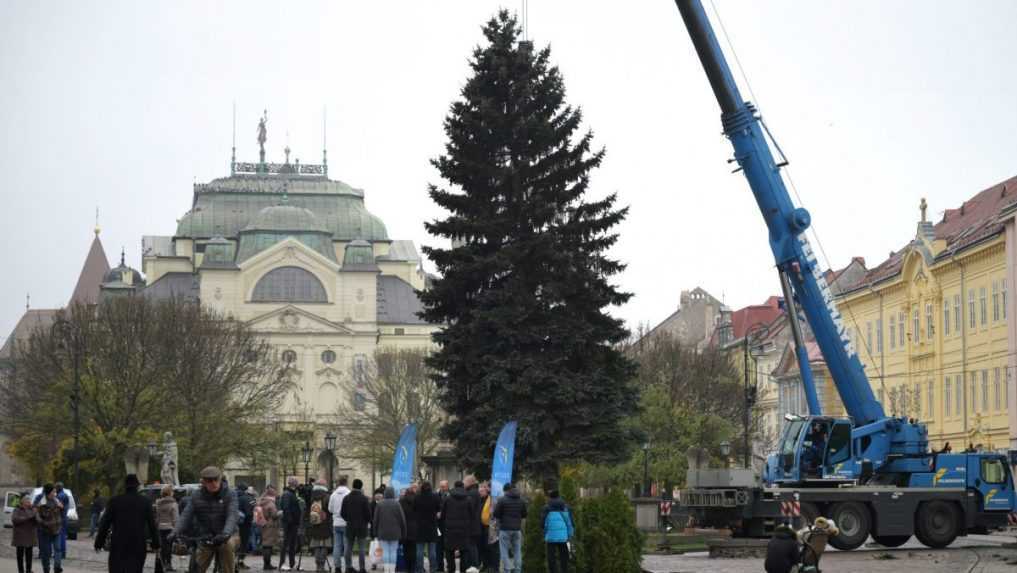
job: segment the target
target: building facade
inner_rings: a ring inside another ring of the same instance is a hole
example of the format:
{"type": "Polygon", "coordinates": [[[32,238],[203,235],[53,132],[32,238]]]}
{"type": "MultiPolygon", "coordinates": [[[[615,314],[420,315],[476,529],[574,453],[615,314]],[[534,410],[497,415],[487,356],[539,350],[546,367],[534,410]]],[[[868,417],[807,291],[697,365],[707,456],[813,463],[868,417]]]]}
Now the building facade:
{"type": "Polygon", "coordinates": [[[689,290],[683,290],[680,294],[680,300],[678,308],[670,315],[662,321],[648,330],[643,336],[648,337],[663,335],[672,336],[684,344],[694,345],[698,348],[710,341],[719,325],[726,323],[730,310],[722,302],[700,287],[689,290]]]}
{"type": "MultiPolygon", "coordinates": [[[[363,384],[357,382],[355,373],[363,370],[378,348],[430,348],[433,328],[416,315],[422,308],[415,291],[425,289],[426,277],[413,242],[392,239],[382,221],[366,209],[363,191],[327,177],[327,165],[290,164],[286,163],[233,164],[232,175],[194,186],[192,208],[179,219],[174,235],[143,237],[144,295],[157,297],[186,296],[213,310],[246,323],[265,338],[290,368],[297,388],[273,423],[313,435],[318,446],[311,473],[326,476],[328,452],[323,451],[321,435],[328,429],[338,430],[335,475],[351,474],[365,477],[376,472],[345,456],[343,422],[335,417],[340,403],[363,405],[363,384]]],[[[258,484],[258,477],[245,475],[245,468],[231,467],[228,472],[258,484]]]]}
{"type": "Polygon", "coordinates": [[[955,209],[946,210],[941,221],[935,224],[927,220],[924,199],[915,238],[838,295],[838,306],[878,399],[888,414],[919,419],[928,425],[931,446],[939,449],[949,442],[955,450],[971,444],[989,450],[1008,449],[1011,439],[1009,406],[1014,400],[1012,339],[1008,334],[1014,319],[1008,303],[1008,290],[1013,284],[1012,272],[1014,251],[1007,248],[1004,214],[1017,202],[1017,177],[984,190],[955,209]]]}

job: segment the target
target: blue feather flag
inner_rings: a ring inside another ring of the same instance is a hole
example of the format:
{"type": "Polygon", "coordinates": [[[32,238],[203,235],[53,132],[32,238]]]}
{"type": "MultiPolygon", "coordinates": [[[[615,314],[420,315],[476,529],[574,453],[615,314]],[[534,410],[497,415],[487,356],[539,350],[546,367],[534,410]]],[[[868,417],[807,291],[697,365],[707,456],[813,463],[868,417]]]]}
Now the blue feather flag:
{"type": "Polygon", "coordinates": [[[502,429],[495,447],[492,467],[491,496],[497,498],[503,494],[503,486],[507,483],[512,483],[515,442],[517,426],[517,422],[509,421],[502,429]]]}

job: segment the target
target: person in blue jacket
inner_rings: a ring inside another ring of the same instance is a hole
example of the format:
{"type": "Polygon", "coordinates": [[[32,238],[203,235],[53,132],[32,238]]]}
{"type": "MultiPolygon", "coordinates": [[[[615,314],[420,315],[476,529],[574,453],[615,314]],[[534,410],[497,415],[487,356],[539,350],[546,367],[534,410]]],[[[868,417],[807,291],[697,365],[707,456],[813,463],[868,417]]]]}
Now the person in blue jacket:
{"type": "Polygon", "coordinates": [[[548,501],[542,512],[542,524],[546,546],[548,573],[567,573],[569,569],[569,553],[568,543],[574,535],[574,526],[571,513],[557,490],[550,490],[548,501]]]}

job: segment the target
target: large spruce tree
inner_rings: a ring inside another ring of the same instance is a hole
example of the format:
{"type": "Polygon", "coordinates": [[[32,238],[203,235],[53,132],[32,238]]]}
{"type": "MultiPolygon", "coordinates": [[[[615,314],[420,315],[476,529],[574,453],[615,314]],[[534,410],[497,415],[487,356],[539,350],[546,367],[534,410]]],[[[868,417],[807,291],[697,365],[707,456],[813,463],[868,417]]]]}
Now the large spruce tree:
{"type": "Polygon", "coordinates": [[[606,314],[605,308],[623,303],[632,295],[621,292],[608,281],[625,267],[604,254],[618,238],[610,230],[625,217],[627,209],[615,208],[615,195],[599,200],[586,200],[590,172],[602,162],[603,150],[591,151],[592,132],[579,133],[582,113],[566,103],[562,75],[550,62],[549,48],[534,52],[529,43],[519,43],[520,30],[515,19],[503,11],[483,28],[488,44],[475,50],[470,64],[473,72],[445,121],[446,153],[433,161],[448,187],[429,186],[430,197],[450,214],[425,226],[431,234],[452,240],[450,249],[424,247],[441,275],[423,295],[425,319],[445,326],[434,336],[439,350],[428,359],[451,419],[443,429],[465,464],[483,473],[490,467],[493,446],[503,422],[518,420],[516,468],[534,477],[552,478],[560,463],[575,460],[605,462],[624,458],[629,441],[621,422],[637,409],[638,393],[630,383],[636,368],[616,347],[628,334],[621,321],[606,314]]]}

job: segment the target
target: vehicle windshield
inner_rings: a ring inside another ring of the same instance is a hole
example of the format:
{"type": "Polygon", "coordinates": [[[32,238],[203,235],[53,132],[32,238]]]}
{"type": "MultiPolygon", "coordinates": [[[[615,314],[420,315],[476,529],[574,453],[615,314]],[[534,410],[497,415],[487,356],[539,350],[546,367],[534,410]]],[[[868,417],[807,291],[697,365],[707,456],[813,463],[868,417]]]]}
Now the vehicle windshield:
{"type": "Polygon", "coordinates": [[[783,456],[791,455],[793,457],[798,437],[802,429],[806,424],[807,420],[795,420],[788,423],[781,441],[780,452],[783,456]]]}

